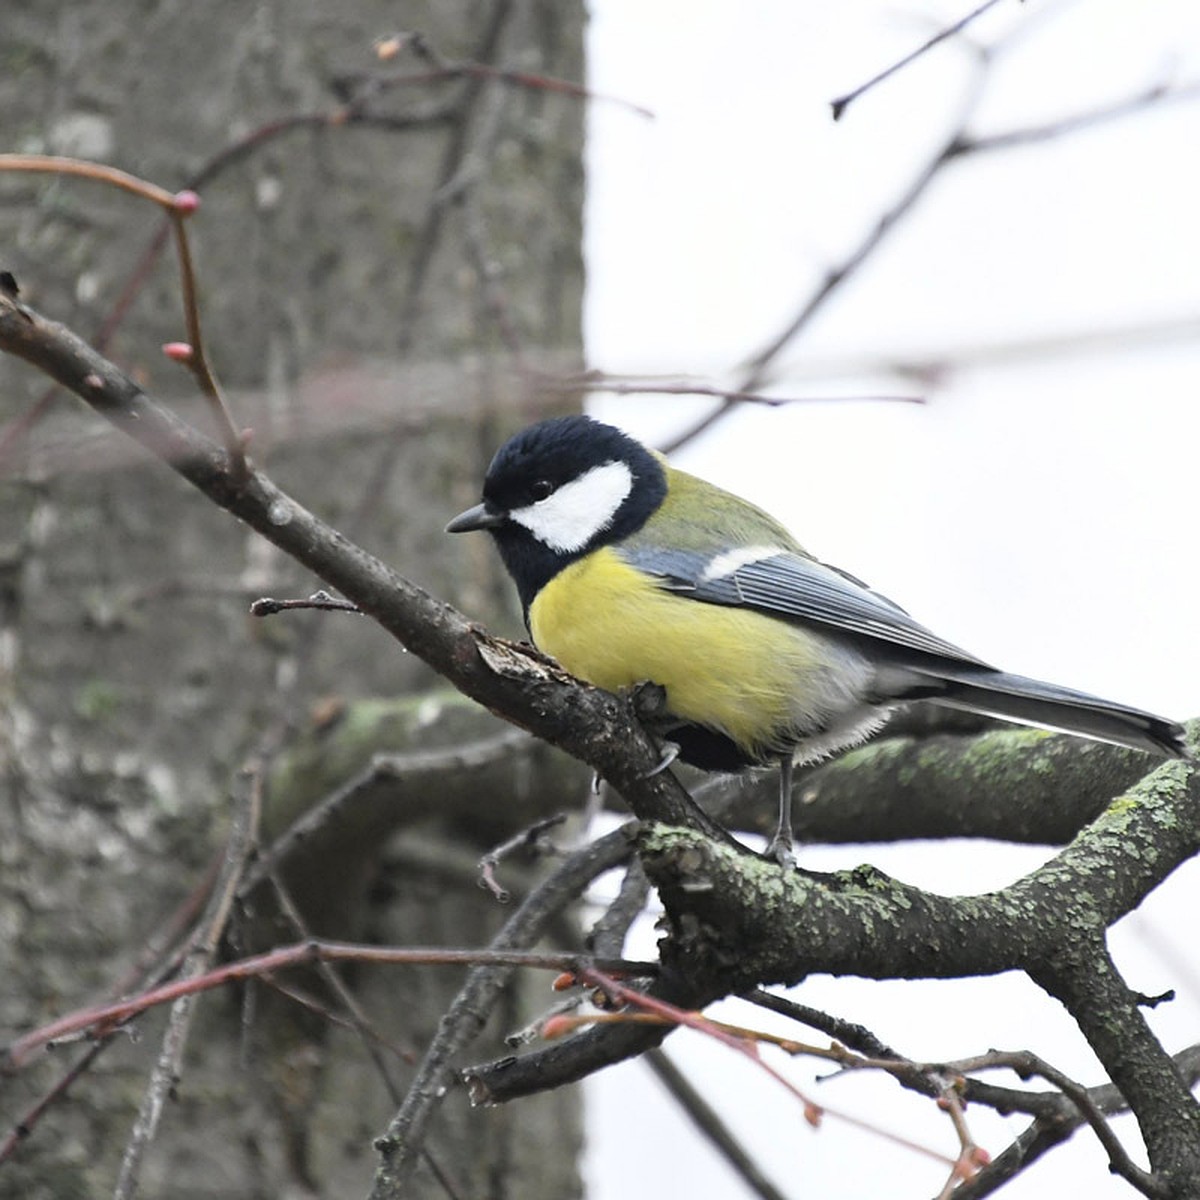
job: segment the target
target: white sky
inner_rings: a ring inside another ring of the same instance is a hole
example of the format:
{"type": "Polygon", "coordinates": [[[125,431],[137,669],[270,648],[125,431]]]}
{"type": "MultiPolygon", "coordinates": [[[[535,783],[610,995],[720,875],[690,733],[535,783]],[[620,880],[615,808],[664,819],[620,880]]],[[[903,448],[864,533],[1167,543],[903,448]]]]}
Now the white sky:
{"type": "MultiPolygon", "coordinates": [[[[743,410],[677,456],[678,463],[761,503],[790,525],[814,553],[867,579],[941,634],[999,665],[1185,717],[1200,714],[1200,651],[1190,625],[1199,579],[1188,526],[1195,517],[1200,405],[1200,99],[1147,111],[1039,146],[982,155],[952,165],[881,251],[783,356],[778,395],[913,393],[913,383],[871,371],[873,362],[1101,333],[1071,353],[981,359],[924,391],[925,406],[857,402],[743,410]],[[1189,323],[1190,335],[1148,341],[1119,336],[1124,330],[1189,323]]],[[[723,380],[785,325],[821,276],[852,248],[956,123],[977,80],[975,58],[960,44],[943,46],[830,121],[828,105],[975,3],[674,0],[592,0],[591,87],[651,107],[653,122],[604,103],[590,108],[587,336],[590,364],[611,371],[711,374],[723,380]]],[[[1200,6],[1188,0],[1012,0],[971,30],[982,41],[1018,31],[986,79],[971,132],[996,132],[1101,106],[1158,84],[1200,81],[1200,6]]],[[[797,998],[865,1023],[912,1055],[957,1056],[996,1046],[1031,1048],[1094,1083],[1097,1068],[1068,1019],[1026,980],[1009,978],[948,984],[812,979],[797,998]]],[[[936,1195],[942,1168],[831,1121],[814,1135],[788,1096],[691,1034],[668,1043],[764,1157],[785,1194],[829,1199],[881,1193],[903,1199],[936,1195]]],[[[642,1200],[670,1190],[734,1199],[746,1193],[705,1146],[686,1141],[672,1109],[635,1064],[593,1081],[592,1200],[642,1200]]],[[[1116,933],[1115,951],[1133,986],[1149,994],[1174,985],[1182,998],[1152,1016],[1171,1049],[1200,1038],[1200,962],[1169,916],[1173,904],[1196,905],[1200,870],[1191,864],[1116,933]]],[[[891,873],[946,893],[1001,886],[1044,859],[1047,852],[957,844],[805,851],[804,863],[822,870],[867,859],[891,873]]],[[[794,1069],[815,1096],[954,1152],[947,1120],[888,1083],[855,1076],[814,1086],[811,1062],[794,1069]]],[[[1128,1186],[1110,1179],[1095,1139],[1084,1132],[1003,1192],[1017,1200],[1085,1187],[1089,1197],[1129,1196],[1128,1186]]],[[[599,398],[591,410],[653,443],[688,424],[710,402],[599,398]]],[[[1021,1125],[971,1111],[974,1133],[995,1154],[1021,1125]]]]}

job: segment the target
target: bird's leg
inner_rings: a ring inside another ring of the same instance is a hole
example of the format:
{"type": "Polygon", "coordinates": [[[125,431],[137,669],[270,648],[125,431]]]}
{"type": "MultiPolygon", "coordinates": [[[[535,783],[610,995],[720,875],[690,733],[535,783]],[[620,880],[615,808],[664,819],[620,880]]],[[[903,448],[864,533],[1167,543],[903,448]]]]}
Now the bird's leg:
{"type": "Polygon", "coordinates": [[[788,753],[780,759],[780,785],[778,821],[775,833],[768,845],[766,851],[767,856],[775,859],[785,870],[794,868],[792,812],[792,789],[794,762],[792,754],[788,753]]]}

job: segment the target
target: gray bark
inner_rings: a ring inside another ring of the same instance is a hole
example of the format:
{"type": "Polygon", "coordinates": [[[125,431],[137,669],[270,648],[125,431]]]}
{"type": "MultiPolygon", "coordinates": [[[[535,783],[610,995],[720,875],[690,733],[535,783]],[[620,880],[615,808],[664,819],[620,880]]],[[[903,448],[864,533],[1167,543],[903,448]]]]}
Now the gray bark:
{"type": "MultiPolygon", "coordinates": [[[[577,100],[470,77],[389,89],[371,98],[368,119],[305,124],[220,161],[220,152],[285,115],[335,112],[334,79],[357,72],[427,72],[419,58],[378,65],[370,42],[396,26],[393,4],[145,4],[113,0],[102,5],[40,3],[5,12],[0,121],[5,148],[106,161],[173,190],[204,177],[193,230],[206,342],[239,424],[254,429],[251,453],[315,509],[439,594],[514,633],[519,626],[496,567],[478,548],[441,538],[445,519],[467,503],[496,437],[536,412],[568,406],[570,397],[529,391],[519,368],[556,369],[578,361],[582,110],[577,100]]],[[[416,749],[494,735],[491,720],[439,702],[370,739],[355,738],[358,698],[426,690],[434,675],[363,618],[307,613],[256,623],[245,615],[249,598],[311,592],[315,580],[61,394],[35,410],[45,380],[8,360],[0,362],[0,421],[37,414],[0,463],[0,757],[0,1039],[107,994],[220,851],[227,828],[232,774],[245,757],[310,735],[319,747],[345,746],[350,773],[379,748],[416,749]]],[[[179,1085],[142,1171],[143,1194],[188,1197],[365,1193],[377,1161],[371,1145],[395,1106],[357,1037],[262,989],[204,997],[179,1085]]],[[[420,840],[380,858],[388,825],[413,825],[404,808],[288,879],[312,931],[349,940],[371,936],[411,944],[484,945],[504,916],[468,871],[447,871],[441,859],[473,856],[506,828],[500,794],[477,823],[465,792],[444,819],[422,806],[420,840]],[[412,856],[433,838],[459,848],[412,856]]],[[[0,174],[0,257],[30,298],[86,334],[101,331],[160,219],[146,202],[86,180],[0,174]]],[[[110,1191],[164,1024],[161,1015],[139,1023],[140,1040],[114,1042],[0,1170],[0,1196],[97,1196],[110,1191]]],[[[557,1096],[514,1117],[447,1104],[429,1149],[467,1195],[497,1184],[523,1196],[575,1194],[576,1105],[557,1096]]],[[[577,6],[461,3],[407,6],[399,16],[445,56],[581,79],[582,12],[577,6]]],[[[187,372],[159,355],[159,344],[184,337],[173,250],[157,259],[107,352],[203,428],[212,427],[187,372]]],[[[418,1054],[461,981],[460,971],[361,971],[349,978],[373,1025],[418,1054]]],[[[0,1137],[82,1052],[66,1045],[3,1083],[0,1137]]],[[[294,938],[260,894],[239,926],[238,952],[294,938]]],[[[296,813],[285,765],[276,768],[264,838],[296,813]]],[[[522,984],[488,1037],[529,1017],[522,984]]],[[[445,1195],[426,1169],[413,1195],[445,1195]]],[[[402,1089],[412,1066],[391,1058],[393,1081],[402,1089]]]]}

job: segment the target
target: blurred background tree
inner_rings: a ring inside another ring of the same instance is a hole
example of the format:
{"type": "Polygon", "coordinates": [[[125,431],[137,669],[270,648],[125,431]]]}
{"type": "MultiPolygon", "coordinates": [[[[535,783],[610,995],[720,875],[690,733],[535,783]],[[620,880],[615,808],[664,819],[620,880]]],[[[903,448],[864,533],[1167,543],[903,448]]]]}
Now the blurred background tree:
{"type": "MultiPolygon", "coordinates": [[[[582,6],[536,3],[171,5],[19,5],[4,16],[0,141],[8,151],[70,155],[114,164],[170,189],[196,187],[204,205],[193,229],[207,347],[240,422],[253,429],[252,454],[334,524],[444,597],[515,632],[513,605],[482,545],[471,572],[450,571],[441,526],[470,499],[495,440],[530,417],[573,402],[519,381],[580,363],[582,101],[486,73],[489,67],[582,79],[582,6]]],[[[62,392],[8,360],[1,363],[0,561],[4,630],[0,902],[4,968],[0,1022],[7,1031],[135,982],[172,934],[163,925],[197,890],[226,835],[235,768],[251,757],[279,775],[264,815],[264,837],[375,751],[468,743],[502,727],[464,704],[369,621],[342,617],[252,623],[246,607],[255,595],[311,592],[313,580],[254,534],[237,527],[62,392]],[[320,730],[300,770],[277,751],[320,730]],[[354,702],[371,695],[409,697],[365,711],[354,702]]],[[[204,1005],[199,1062],[189,1061],[145,1169],[146,1194],[234,1197],[361,1193],[376,1166],[370,1146],[393,1106],[359,1039],[260,989],[204,1005]]],[[[155,211],[118,190],[49,174],[0,177],[0,245],[27,298],[94,339],[129,373],[209,430],[191,378],[156,348],[184,335],[174,254],[155,211]]],[[[500,781],[490,803],[446,774],[291,865],[288,883],[312,933],[434,944],[485,944],[506,914],[476,885],[473,855],[515,824],[500,781]],[[380,863],[378,839],[397,824],[411,833],[380,863]]],[[[113,1045],[0,1171],[0,1196],[100,1196],[112,1187],[161,1026],[152,1017],[138,1042],[113,1045]]],[[[469,1195],[498,1174],[520,1195],[572,1195],[579,1106],[556,1096],[526,1111],[463,1115],[444,1124],[430,1152],[469,1195]]],[[[411,1056],[435,1026],[462,973],[386,973],[379,1030],[411,1056]]],[[[14,1123],[81,1053],[69,1045],[4,1086],[4,1121],[14,1123]]],[[[263,895],[238,922],[240,951],[298,936],[263,895]]],[[[355,984],[369,1009],[372,974],[359,971],[355,984]]],[[[446,1195],[426,1169],[419,1194],[446,1195]]],[[[522,1022],[517,997],[504,1004],[509,1026],[522,1022]]],[[[512,770],[542,761],[524,748],[512,770]]],[[[411,1068],[391,1066],[395,1087],[411,1068]]]]}

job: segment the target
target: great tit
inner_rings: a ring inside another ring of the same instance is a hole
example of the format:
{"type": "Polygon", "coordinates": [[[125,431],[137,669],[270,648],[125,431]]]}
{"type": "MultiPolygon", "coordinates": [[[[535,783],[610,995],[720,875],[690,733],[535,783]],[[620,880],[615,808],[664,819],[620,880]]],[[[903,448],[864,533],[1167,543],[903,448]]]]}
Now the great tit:
{"type": "Polygon", "coordinates": [[[669,737],[684,761],[708,770],[729,771],[777,762],[782,765],[779,825],[770,849],[781,862],[791,861],[791,768],[861,742],[882,725],[895,705],[915,699],[1061,730],[1167,756],[1185,756],[1184,730],[1169,720],[1080,692],[997,670],[925,629],[892,601],[806,552],[774,518],[747,501],[669,465],[664,458],[615,428],[580,415],[542,421],[516,434],[499,449],[485,474],[482,502],[451,520],[447,532],[489,531],[517,588],[532,641],[577,677],[616,692],[649,680],[664,689],[669,737]]]}

